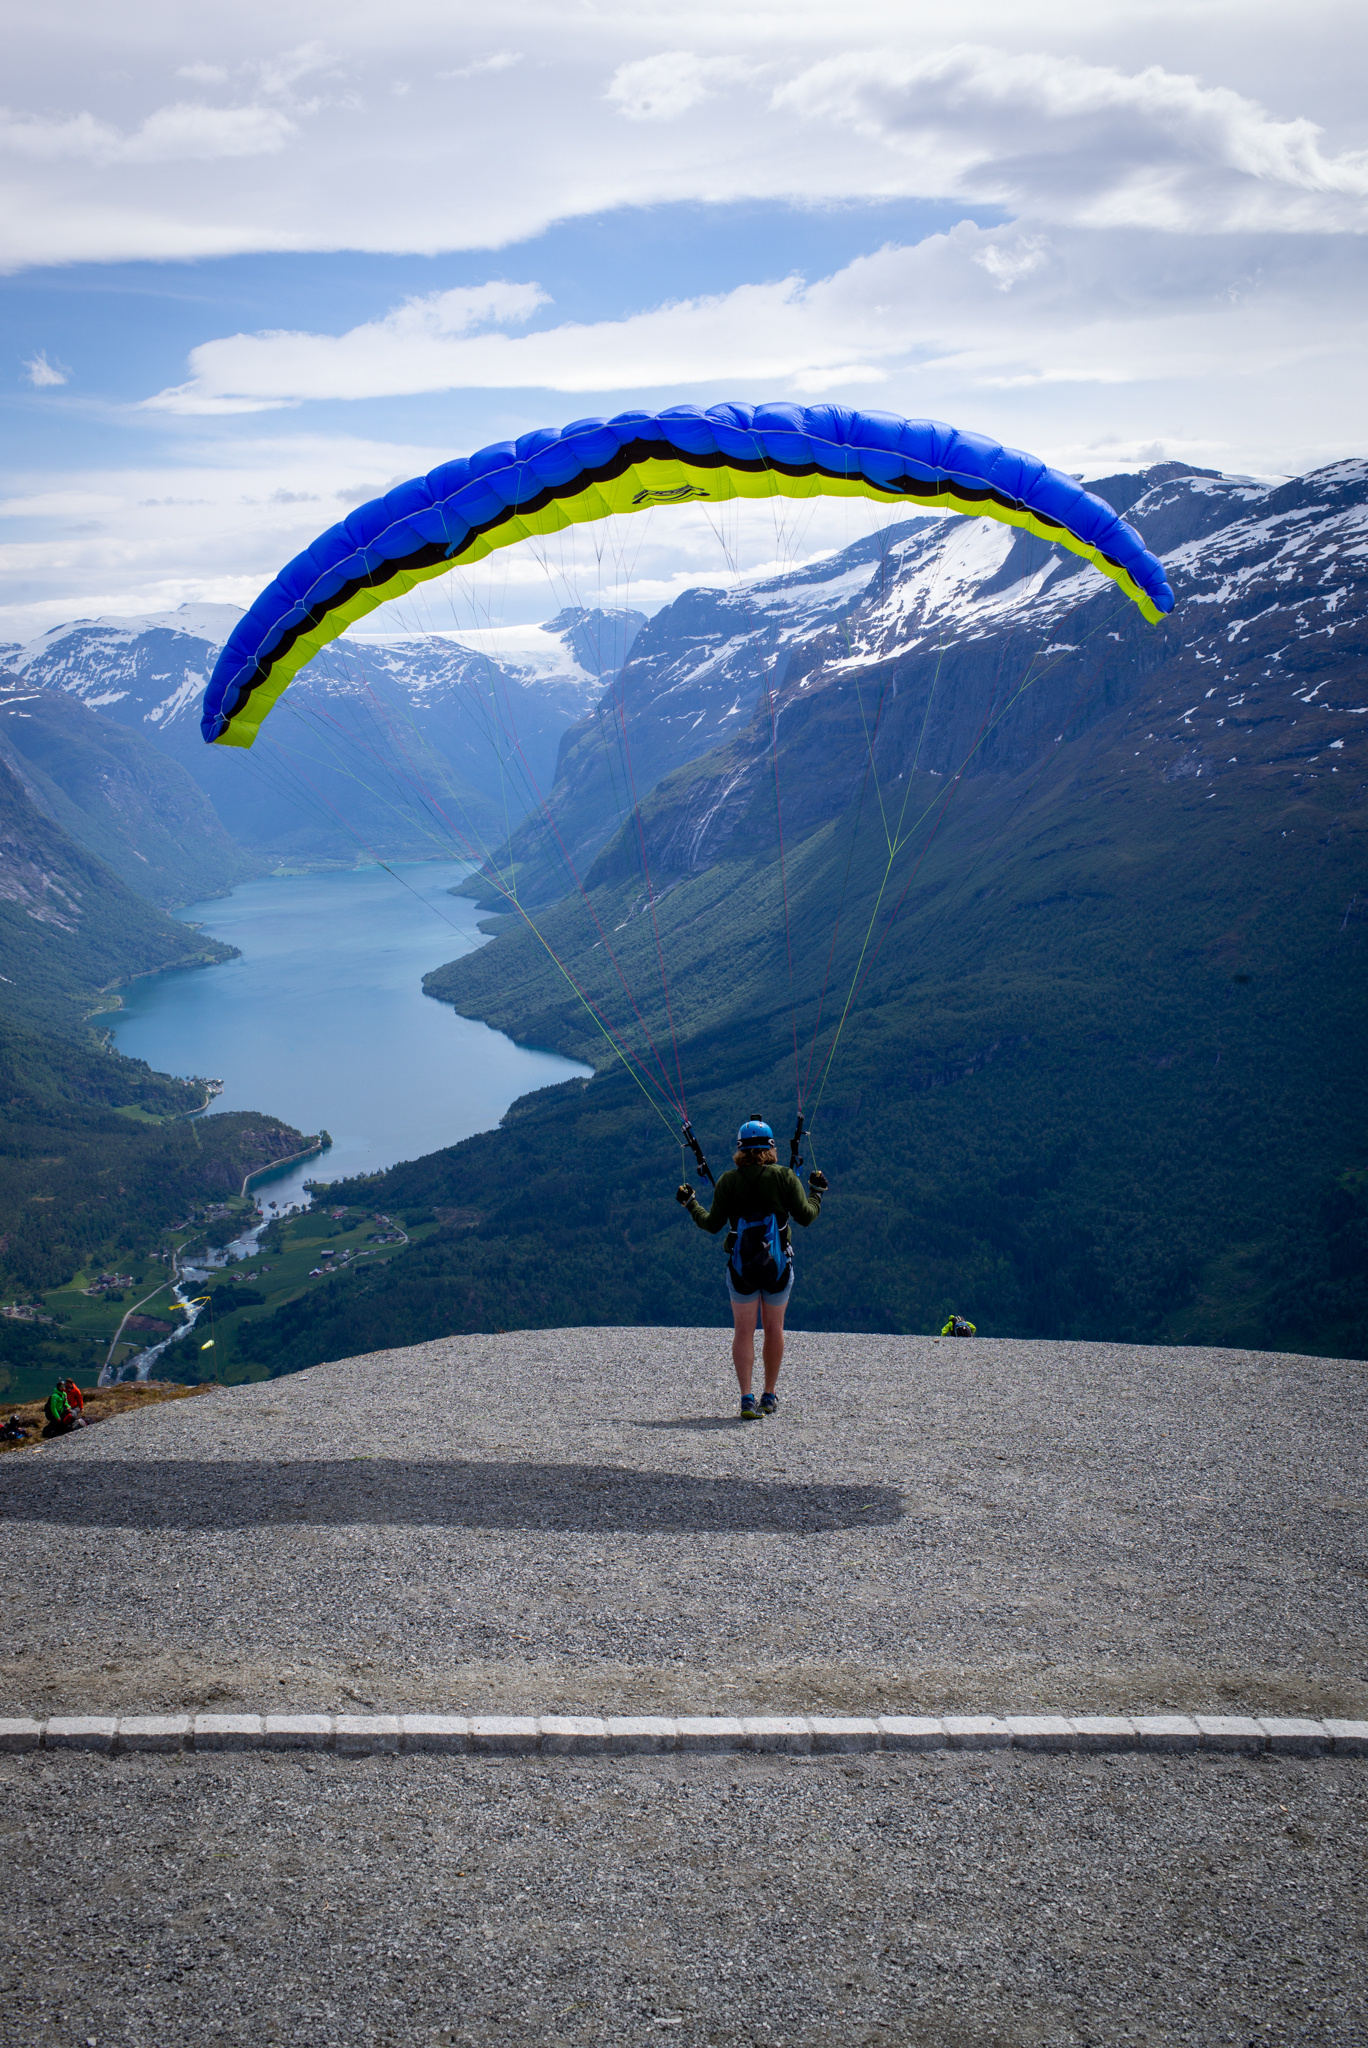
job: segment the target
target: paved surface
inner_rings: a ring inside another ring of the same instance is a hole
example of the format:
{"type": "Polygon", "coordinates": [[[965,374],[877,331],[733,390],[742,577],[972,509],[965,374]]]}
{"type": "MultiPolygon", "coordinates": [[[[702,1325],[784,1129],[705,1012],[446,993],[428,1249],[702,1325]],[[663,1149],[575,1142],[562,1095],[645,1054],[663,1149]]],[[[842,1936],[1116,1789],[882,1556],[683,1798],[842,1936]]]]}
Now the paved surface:
{"type": "Polygon", "coordinates": [[[777,1420],[741,1425],[720,1332],[585,1329],[451,1340],[150,1410],[0,1461],[6,1566],[2,1712],[28,1714],[251,1708],[570,1712],[1232,1711],[1359,1718],[1368,1712],[1368,1472],[1362,1363],[1240,1353],[974,1340],[793,1336],[777,1420]]]}
{"type": "Polygon", "coordinates": [[[1357,2048],[1368,2035],[1368,1771],[1357,1761],[1046,1757],[998,1756],[569,1760],[0,1757],[8,1960],[0,1968],[0,2039],[13,2044],[201,2048],[204,2042],[320,2044],[604,2044],[867,2044],[875,2048],[1025,2048],[1120,2043],[1357,2048]]]}

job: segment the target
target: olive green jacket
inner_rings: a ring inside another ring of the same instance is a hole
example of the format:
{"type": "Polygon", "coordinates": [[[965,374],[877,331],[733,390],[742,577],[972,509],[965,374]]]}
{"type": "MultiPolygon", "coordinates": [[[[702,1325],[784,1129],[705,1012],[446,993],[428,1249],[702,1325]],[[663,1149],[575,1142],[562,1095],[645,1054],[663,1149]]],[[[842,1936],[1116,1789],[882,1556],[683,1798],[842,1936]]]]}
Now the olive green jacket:
{"type": "Polygon", "coordinates": [[[805,1227],[814,1221],[820,1212],[821,1194],[807,1194],[793,1169],[772,1164],[760,1164],[748,1160],[739,1168],[734,1166],[723,1173],[715,1185],[711,1207],[706,1212],[696,1197],[688,1205],[688,1211],[699,1228],[714,1234],[735,1226],[742,1214],[752,1216],[772,1212],[777,1216],[781,1229],[791,1218],[805,1227]]]}

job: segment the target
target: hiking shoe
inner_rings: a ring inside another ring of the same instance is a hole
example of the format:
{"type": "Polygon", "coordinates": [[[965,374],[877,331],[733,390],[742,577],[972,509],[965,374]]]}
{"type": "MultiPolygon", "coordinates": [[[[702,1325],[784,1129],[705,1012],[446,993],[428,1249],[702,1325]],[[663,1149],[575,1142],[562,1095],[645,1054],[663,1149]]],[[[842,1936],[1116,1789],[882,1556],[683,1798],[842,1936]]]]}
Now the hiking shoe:
{"type": "Polygon", "coordinates": [[[761,1411],[753,1394],[746,1394],[741,1397],[740,1410],[740,1420],[752,1420],[759,1419],[761,1411]]]}
{"type": "Polygon", "coordinates": [[[776,1392],[767,1391],[760,1397],[759,1408],[760,1416],[772,1416],[778,1413],[778,1401],[776,1392]]]}

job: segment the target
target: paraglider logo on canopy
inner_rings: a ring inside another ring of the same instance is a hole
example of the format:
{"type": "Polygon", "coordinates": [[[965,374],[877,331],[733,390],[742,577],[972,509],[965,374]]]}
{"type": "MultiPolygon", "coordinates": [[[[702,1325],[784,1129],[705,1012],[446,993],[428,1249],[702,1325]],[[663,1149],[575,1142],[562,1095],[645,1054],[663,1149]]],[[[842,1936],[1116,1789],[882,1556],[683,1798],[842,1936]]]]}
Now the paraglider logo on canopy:
{"type": "Polygon", "coordinates": [[[681,503],[691,500],[711,498],[713,494],[696,485],[689,484],[669,490],[641,490],[632,498],[633,509],[648,505],[681,503]]]}

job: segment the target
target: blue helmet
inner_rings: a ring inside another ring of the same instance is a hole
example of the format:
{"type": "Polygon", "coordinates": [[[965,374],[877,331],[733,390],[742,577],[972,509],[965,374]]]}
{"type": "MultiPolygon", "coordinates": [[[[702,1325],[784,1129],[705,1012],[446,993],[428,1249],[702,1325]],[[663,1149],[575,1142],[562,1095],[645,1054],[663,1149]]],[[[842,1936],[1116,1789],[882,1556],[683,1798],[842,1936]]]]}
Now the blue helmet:
{"type": "Polygon", "coordinates": [[[774,1135],[771,1127],[761,1119],[753,1117],[743,1124],[738,1131],[737,1141],[738,1149],[745,1151],[758,1151],[774,1148],[774,1135]]]}

